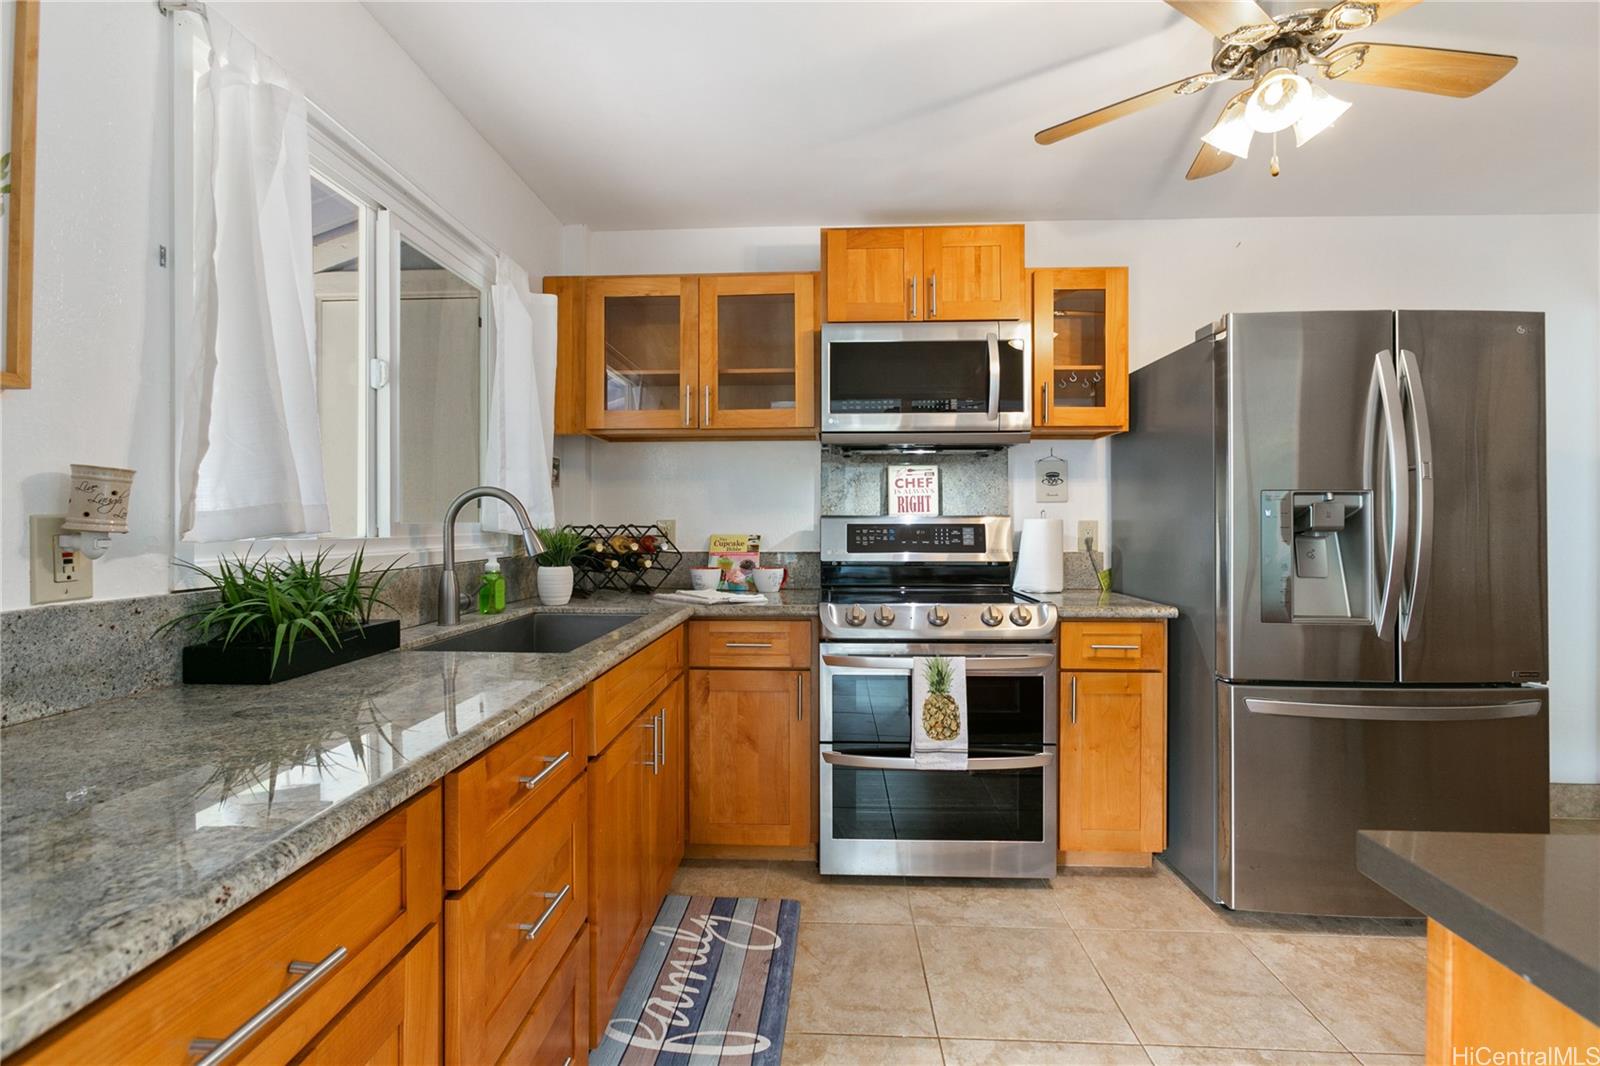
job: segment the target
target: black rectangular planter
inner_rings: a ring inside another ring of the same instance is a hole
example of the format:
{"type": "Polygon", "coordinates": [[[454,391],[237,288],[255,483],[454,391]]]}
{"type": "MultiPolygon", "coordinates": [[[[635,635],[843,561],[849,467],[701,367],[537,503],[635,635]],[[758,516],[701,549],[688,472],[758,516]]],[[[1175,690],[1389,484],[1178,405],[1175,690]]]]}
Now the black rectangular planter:
{"type": "Polygon", "coordinates": [[[400,643],[400,624],[397,619],[372,623],[340,634],[341,642],[330,650],[313,637],[302,639],[295,644],[292,659],[286,646],[279,657],[276,672],[271,671],[272,649],[271,644],[246,644],[237,642],[226,647],[216,643],[185,646],[182,658],[182,681],[187,684],[261,685],[289,680],[398,648],[400,643]]]}

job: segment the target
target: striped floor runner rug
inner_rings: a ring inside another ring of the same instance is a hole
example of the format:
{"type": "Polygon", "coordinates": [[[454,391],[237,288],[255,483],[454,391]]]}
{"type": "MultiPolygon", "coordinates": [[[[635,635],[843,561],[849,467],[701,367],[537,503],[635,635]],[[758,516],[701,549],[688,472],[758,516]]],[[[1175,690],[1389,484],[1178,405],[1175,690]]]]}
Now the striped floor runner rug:
{"type": "Polygon", "coordinates": [[[591,1066],[701,1066],[712,1063],[747,1063],[751,1066],[776,1066],[780,1063],[792,978],[800,904],[792,900],[697,896],[668,896],[660,909],[598,1048],[590,1056],[591,1066]]]}

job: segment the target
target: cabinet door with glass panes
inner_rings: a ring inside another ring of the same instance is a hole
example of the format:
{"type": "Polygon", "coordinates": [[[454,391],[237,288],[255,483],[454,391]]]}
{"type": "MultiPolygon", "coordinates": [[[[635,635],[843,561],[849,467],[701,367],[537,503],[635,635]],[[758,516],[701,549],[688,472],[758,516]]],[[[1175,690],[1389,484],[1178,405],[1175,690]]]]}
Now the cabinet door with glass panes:
{"type": "Polygon", "coordinates": [[[587,421],[591,429],[634,430],[662,430],[698,427],[700,406],[696,401],[699,303],[697,281],[691,277],[596,277],[587,282],[585,300],[586,389],[587,421]]]}
{"type": "Polygon", "coordinates": [[[1128,430],[1128,272],[1126,267],[1056,268],[1033,270],[1032,315],[1034,334],[1035,437],[1097,437],[1128,430]]]}
{"type": "Polygon", "coordinates": [[[803,429],[815,426],[815,275],[808,274],[700,276],[699,280],[699,426],[703,429],[803,429]]]}

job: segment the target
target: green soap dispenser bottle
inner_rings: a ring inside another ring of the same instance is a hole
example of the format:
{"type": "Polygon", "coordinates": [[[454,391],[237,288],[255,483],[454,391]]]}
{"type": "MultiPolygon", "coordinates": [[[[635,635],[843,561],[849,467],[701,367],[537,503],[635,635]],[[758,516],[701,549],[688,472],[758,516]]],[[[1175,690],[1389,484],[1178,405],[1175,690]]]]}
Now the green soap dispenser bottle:
{"type": "Polygon", "coordinates": [[[478,598],[480,614],[488,615],[502,612],[505,608],[506,600],[505,581],[497,556],[489,555],[485,565],[485,570],[478,598]]]}

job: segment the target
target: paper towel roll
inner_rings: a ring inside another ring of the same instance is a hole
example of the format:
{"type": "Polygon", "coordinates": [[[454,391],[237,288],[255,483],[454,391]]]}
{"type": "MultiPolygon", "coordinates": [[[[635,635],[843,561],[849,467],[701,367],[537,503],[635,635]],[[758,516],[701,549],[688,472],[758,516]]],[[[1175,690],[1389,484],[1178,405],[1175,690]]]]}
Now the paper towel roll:
{"type": "Polygon", "coordinates": [[[1020,541],[1013,584],[1015,589],[1026,592],[1061,592],[1064,585],[1063,522],[1059,519],[1027,518],[1022,521],[1020,541]]]}

